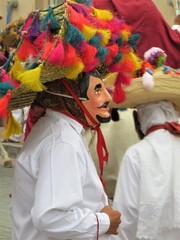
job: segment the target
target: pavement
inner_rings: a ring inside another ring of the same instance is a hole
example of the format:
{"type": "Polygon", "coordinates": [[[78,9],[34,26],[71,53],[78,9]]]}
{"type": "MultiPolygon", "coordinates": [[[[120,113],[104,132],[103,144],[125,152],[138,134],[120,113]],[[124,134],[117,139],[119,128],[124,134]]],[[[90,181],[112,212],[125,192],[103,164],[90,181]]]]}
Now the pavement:
{"type": "Polygon", "coordinates": [[[11,225],[9,213],[9,207],[11,200],[10,194],[11,194],[12,179],[13,173],[14,168],[5,168],[3,165],[3,160],[1,157],[0,166],[0,240],[10,240],[11,238],[11,225]]]}
{"type": "MultiPolygon", "coordinates": [[[[11,223],[9,211],[9,207],[11,200],[12,179],[13,176],[15,159],[22,146],[22,143],[13,143],[5,142],[7,143],[2,143],[10,158],[12,165],[11,167],[4,167],[4,160],[2,156],[0,156],[0,240],[11,240],[11,223]]],[[[0,136],[1,134],[1,127],[0,129],[0,136]]]]}

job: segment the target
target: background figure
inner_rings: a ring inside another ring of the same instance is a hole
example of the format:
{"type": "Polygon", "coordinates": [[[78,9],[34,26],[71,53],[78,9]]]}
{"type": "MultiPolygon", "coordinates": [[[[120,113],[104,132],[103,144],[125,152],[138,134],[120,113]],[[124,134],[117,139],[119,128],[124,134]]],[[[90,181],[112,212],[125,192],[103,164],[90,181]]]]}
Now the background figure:
{"type": "MultiPolygon", "coordinates": [[[[137,135],[134,130],[134,127],[132,115],[132,111],[133,110],[129,109],[128,110],[120,112],[120,117],[121,117],[120,121],[114,122],[112,120],[108,123],[104,124],[101,124],[101,128],[108,147],[109,155],[109,160],[108,164],[105,164],[104,169],[104,176],[103,178],[106,184],[106,191],[108,196],[111,200],[113,199],[116,182],[119,169],[124,153],[128,147],[140,141],[139,140],[137,136],[137,135]],[[128,135],[127,132],[131,132],[128,135]]],[[[89,145],[89,148],[96,166],[97,171],[99,168],[98,158],[96,148],[96,135],[89,130],[87,130],[86,129],[85,136],[89,145]]]]}
{"type": "MultiPolygon", "coordinates": [[[[122,223],[119,229],[119,235],[112,239],[122,240],[149,239],[162,240],[180,240],[180,177],[179,173],[180,165],[179,157],[180,153],[180,125],[177,125],[178,129],[175,129],[175,135],[167,129],[163,129],[166,122],[178,123],[178,113],[176,112],[172,103],[164,101],[160,101],[147,104],[144,104],[137,106],[137,114],[141,131],[145,136],[140,142],[130,147],[126,152],[123,158],[118,177],[114,199],[113,206],[120,210],[122,214],[122,223]]],[[[170,126],[170,131],[172,130],[172,126],[170,126]]],[[[140,129],[138,125],[136,129],[140,129]]]]}
{"type": "Polygon", "coordinates": [[[180,34],[180,15],[177,15],[174,20],[174,22],[172,28],[173,30],[177,30],[180,34]]]}
{"type": "Polygon", "coordinates": [[[24,135],[26,127],[26,123],[28,115],[29,109],[31,107],[23,107],[25,108],[14,110],[13,109],[12,113],[14,117],[20,124],[22,128],[22,134],[16,134],[10,137],[9,138],[7,141],[18,142],[16,143],[21,142],[25,141],[24,140],[24,135]]]}
{"type": "Polygon", "coordinates": [[[153,1],[149,0],[138,0],[136,1],[132,0],[128,1],[124,0],[94,0],[94,6],[98,8],[105,8],[110,10],[119,17],[125,18],[126,22],[132,27],[133,32],[140,33],[140,38],[137,47],[137,52],[142,59],[145,51],[153,47],[157,47],[161,48],[166,51],[167,57],[166,64],[173,68],[180,68],[180,62],[179,58],[180,54],[180,35],[178,31],[174,31],[171,27],[165,20],[162,15],[157,8],[153,1]]]}

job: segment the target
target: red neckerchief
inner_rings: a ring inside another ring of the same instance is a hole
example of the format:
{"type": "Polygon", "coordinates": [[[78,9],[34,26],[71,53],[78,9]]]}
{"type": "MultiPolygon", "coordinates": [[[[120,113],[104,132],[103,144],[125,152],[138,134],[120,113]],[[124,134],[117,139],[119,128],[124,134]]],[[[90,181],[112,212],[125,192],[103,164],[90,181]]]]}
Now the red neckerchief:
{"type": "Polygon", "coordinates": [[[151,127],[147,130],[146,135],[150,134],[150,133],[159,129],[165,129],[167,130],[172,134],[176,136],[180,137],[180,125],[178,123],[174,122],[165,122],[164,124],[156,125],[151,127]]]}
{"type": "Polygon", "coordinates": [[[97,147],[96,145],[98,155],[100,171],[100,178],[102,183],[105,189],[105,184],[103,180],[103,172],[104,162],[108,163],[108,156],[109,154],[107,150],[105,140],[103,136],[102,132],[100,128],[100,123],[96,122],[85,107],[81,102],[77,96],[75,94],[67,83],[63,80],[61,80],[64,85],[69,92],[73,97],[74,99],[81,108],[85,114],[90,120],[93,124],[93,126],[88,126],[90,125],[83,123],[85,122],[80,121],[70,114],[69,116],[77,121],[82,124],[84,128],[91,128],[91,129],[96,131],[97,133],[97,147]]]}

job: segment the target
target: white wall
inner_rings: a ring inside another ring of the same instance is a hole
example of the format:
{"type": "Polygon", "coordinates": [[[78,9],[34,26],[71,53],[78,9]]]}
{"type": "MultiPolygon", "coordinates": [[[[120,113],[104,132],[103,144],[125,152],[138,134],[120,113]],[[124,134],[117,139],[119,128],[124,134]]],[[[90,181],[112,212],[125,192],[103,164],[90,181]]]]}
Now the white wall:
{"type": "MultiPolygon", "coordinates": [[[[153,1],[156,5],[159,10],[163,16],[169,24],[171,26],[173,25],[173,21],[174,21],[176,15],[175,13],[175,9],[172,7],[168,5],[168,1],[166,0],[153,0],[153,1]]],[[[153,13],[152,16],[153,18],[153,13]]]]}
{"type": "MultiPolygon", "coordinates": [[[[45,9],[49,6],[47,5],[50,4],[51,0],[17,0],[18,2],[18,6],[16,9],[12,9],[11,13],[11,19],[12,21],[17,19],[21,17],[26,18],[32,9],[45,9]]],[[[169,1],[165,0],[153,0],[156,5],[166,20],[170,25],[172,25],[175,17],[175,11],[172,7],[168,6],[167,2],[169,1]]],[[[7,6],[8,6],[7,2],[10,1],[15,1],[13,0],[0,0],[0,16],[4,17],[2,18],[4,19],[0,20],[0,29],[4,29],[6,25],[7,11],[7,6]]],[[[153,17],[153,12],[152,15],[153,17]]]]}
{"type": "MultiPolygon", "coordinates": [[[[16,0],[18,1],[18,5],[17,8],[12,8],[11,11],[11,21],[18,19],[21,17],[23,18],[27,18],[28,14],[34,9],[45,9],[47,8],[50,1],[48,0],[16,0]]],[[[2,18],[4,19],[0,20],[0,29],[2,29],[2,30],[6,27],[6,23],[8,7],[8,1],[14,1],[12,0],[0,0],[0,16],[4,17],[2,18]]]]}

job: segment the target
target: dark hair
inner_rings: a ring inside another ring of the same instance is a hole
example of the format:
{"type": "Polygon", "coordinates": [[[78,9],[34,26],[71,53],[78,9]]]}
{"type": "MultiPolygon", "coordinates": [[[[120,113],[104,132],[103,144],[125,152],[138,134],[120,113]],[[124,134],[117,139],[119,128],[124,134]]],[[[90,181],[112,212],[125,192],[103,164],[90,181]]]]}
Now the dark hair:
{"type": "Polygon", "coordinates": [[[89,74],[85,73],[81,74],[81,75],[78,79],[78,81],[80,85],[80,91],[81,97],[86,98],[88,99],[87,95],[87,91],[89,86],[89,82],[90,76],[93,76],[101,79],[101,77],[98,71],[96,69],[95,71],[89,74]]]}

